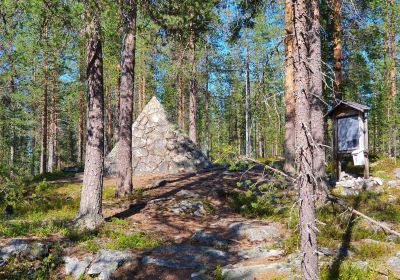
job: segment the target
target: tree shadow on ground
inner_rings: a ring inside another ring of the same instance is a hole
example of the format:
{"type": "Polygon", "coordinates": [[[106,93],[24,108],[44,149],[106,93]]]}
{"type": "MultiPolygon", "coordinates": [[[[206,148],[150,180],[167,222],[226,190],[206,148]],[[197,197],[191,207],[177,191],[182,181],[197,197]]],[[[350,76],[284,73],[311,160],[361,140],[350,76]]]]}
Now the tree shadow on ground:
{"type": "MultiPolygon", "coordinates": [[[[328,277],[328,279],[333,280],[339,279],[340,269],[340,268],[342,264],[348,256],[348,250],[350,247],[353,230],[355,224],[356,218],[356,216],[353,212],[351,215],[345,231],[342,237],[342,242],[337,255],[332,264],[329,270],[328,277]]],[[[353,209],[357,210],[361,204],[362,200],[360,195],[358,195],[355,200],[353,204],[353,209]]]]}

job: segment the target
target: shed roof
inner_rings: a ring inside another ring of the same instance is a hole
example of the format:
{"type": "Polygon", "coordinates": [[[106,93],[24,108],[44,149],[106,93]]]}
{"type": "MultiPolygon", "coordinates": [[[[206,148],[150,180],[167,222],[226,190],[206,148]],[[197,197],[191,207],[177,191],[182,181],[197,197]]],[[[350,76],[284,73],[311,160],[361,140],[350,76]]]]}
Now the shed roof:
{"type": "Polygon", "coordinates": [[[363,113],[369,110],[370,109],[368,106],[354,102],[350,101],[341,100],[338,104],[329,111],[327,115],[330,116],[337,110],[342,107],[349,107],[359,111],[363,113]]]}

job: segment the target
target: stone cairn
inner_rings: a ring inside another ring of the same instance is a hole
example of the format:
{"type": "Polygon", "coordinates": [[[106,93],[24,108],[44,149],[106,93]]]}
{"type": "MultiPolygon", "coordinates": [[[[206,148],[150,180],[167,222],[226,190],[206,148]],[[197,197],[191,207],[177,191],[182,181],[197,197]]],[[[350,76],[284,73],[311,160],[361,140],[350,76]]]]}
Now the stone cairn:
{"type": "MultiPolygon", "coordinates": [[[[155,173],[171,173],[173,174],[187,172],[194,172],[211,167],[211,164],[206,157],[189,138],[182,134],[173,124],[168,121],[167,115],[161,104],[156,97],[153,97],[145,107],[134,123],[132,129],[132,148],[133,156],[132,161],[133,175],[141,175],[155,173]]],[[[117,144],[105,159],[105,173],[111,175],[116,173],[116,164],[117,144]]]]}

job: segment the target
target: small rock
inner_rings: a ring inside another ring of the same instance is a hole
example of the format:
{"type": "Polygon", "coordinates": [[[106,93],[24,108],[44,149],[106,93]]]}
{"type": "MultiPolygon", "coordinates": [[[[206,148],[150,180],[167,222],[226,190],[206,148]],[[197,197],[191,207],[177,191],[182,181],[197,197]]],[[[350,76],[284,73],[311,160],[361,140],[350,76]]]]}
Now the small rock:
{"type": "Polygon", "coordinates": [[[200,196],[200,195],[191,191],[186,190],[182,190],[177,193],[176,192],[176,196],[180,197],[191,198],[199,198],[200,196]]]}
{"type": "Polygon", "coordinates": [[[374,178],[370,178],[380,186],[384,185],[383,184],[383,180],[382,179],[377,177],[372,177],[374,178]]]}
{"type": "Polygon", "coordinates": [[[87,274],[92,275],[99,275],[98,279],[102,280],[106,280],[111,278],[112,274],[122,263],[131,258],[131,254],[127,251],[109,250],[100,250],[97,254],[95,260],[91,265],[87,273],[87,274]]]}
{"type": "Polygon", "coordinates": [[[171,206],[170,209],[173,213],[178,214],[189,214],[197,217],[202,216],[206,214],[206,212],[204,208],[203,202],[194,200],[192,200],[186,199],[188,200],[183,200],[171,206]]]}
{"type": "Polygon", "coordinates": [[[81,262],[78,258],[74,257],[70,257],[66,256],[67,257],[63,257],[63,259],[65,263],[65,274],[68,275],[73,275],[75,279],[79,279],[84,274],[86,270],[89,266],[93,258],[89,256],[85,257],[81,262]]]}
{"type": "Polygon", "coordinates": [[[167,184],[167,180],[161,179],[163,180],[159,180],[153,183],[151,186],[153,188],[161,187],[166,185],[167,184]]]}

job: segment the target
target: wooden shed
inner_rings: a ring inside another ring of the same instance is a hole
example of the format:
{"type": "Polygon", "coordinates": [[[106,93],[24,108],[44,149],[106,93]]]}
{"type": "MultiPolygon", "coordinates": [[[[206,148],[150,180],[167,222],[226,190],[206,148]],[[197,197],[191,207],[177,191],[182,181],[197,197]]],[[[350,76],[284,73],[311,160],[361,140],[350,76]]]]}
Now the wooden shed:
{"type": "Polygon", "coordinates": [[[333,150],[336,163],[336,168],[337,178],[340,179],[341,167],[341,160],[346,156],[353,156],[353,161],[355,166],[364,166],[364,177],[365,179],[369,178],[368,140],[368,125],[366,113],[367,113],[370,107],[357,103],[343,100],[335,106],[328,114],[332,119],[333,123],[333,150]]]}

